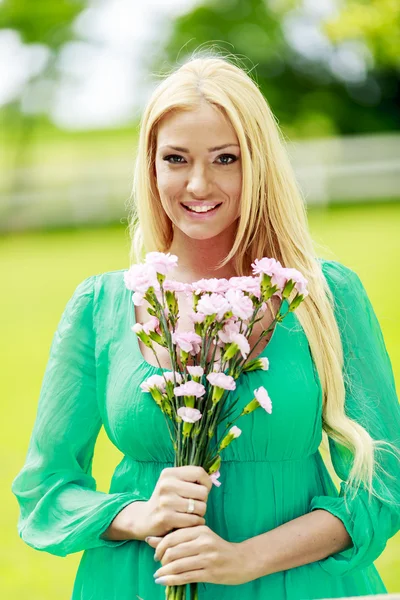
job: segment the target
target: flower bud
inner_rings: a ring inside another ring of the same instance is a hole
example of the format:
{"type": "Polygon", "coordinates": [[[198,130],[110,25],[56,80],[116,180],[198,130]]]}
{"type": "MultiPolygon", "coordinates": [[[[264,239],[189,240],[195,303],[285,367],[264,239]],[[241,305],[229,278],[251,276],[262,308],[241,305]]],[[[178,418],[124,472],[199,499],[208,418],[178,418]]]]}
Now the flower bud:
{"type": "Polygon", "coordinates": [[[255,399],[254,399],[246,405],[243,410],[241,414],[241,416],[244,415],[249,414],[255,410],[260,406],[259,402],[255,399]]]}
{"type": "Polygon", "coordinates": [[[162,285],[166,277],[166,275],[161,273],[158,273],[157,271],[157,279],[160,284],[161,285],[162,285]]]}
{"type": "Polygon", "coordinates": [[[222,360],[225,361],[232,359],[239,351],[239,346],[235,343],[231,343],[226,346],[224,355],[222,360]]]}
{"type": "Polygon", "coordinates": [[[148,334],[142,329],[140,330],[137,328],[135,331],[135,332],[137,336],[147,347],[152,348],[153,348],[152,342],[148,334]]]}
{"type": "Polygon", "coordinates": [[[265,357],[261,357],[263,358],[257,358],[250,361],[246,363],[243,367],[243,372],[249,372],[257,370],[267,370],[269,365],[269,360],[265,357]]]}
{"type": "Polygon", "coordinates": [[[215,386],[213,387],[212,400],[213,404],[217,404],[221,399],[225,391],[225,389],[215,386]]]}
{"type": "Polygon", "coordinates": [[[224,437],[219,446],[219,451],[220,451],[227,447],[233,440],[241,435],[241,431],[238,427],[234,426],[230,430],[228,434],[224,437]]]}
{"type": "Polygon", "coordinates": [[[289,312],[291,312],[295,310],[301,303],[304,299],[304,296],[301,294],[297,294],[292,301],[289,306],[289,312]]]}
{"type": "Polygon", "coordinates": [[[294,281],[290,279],[287,281],[282,293],[282,297],[286,299],[287,298],[288,298],[292,291],[295,285],[295,281],[294,281]]]}
{"type": "Polygon", "coordinates": [[[150,393],[157,404],[161,409],[164,398],[163,394],[160,391],[157,387],[153,387],[150,389],[150,393]]]}
{"type": "Polygon", "coordinates": [[[208,474],[211,475],[211,474],[216,472],[219,470],[221,463],[221,458],[218,454],[217,456],[213,461],[211,464],[211,465],[208,470],[208,474]]]}
{"type": "Polygon", "coordinates": [[[192,423],[185,421],[184,420],[183,429],[183,437],[189,437],[190,435],[190,433],[193,427],[193,423],[192,423]]]}

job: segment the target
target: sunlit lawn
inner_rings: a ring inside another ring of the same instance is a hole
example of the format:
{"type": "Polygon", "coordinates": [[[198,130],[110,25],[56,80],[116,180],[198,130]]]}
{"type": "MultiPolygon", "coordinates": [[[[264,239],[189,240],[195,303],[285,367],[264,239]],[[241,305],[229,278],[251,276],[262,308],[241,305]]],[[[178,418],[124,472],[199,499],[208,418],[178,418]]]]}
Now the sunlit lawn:
{"type": "MultiPolygon", "coordinates": [[[[18,538],[16,527],[18,508],[16,500],[10,491],[11,482],[23,464],[36,410],[37,399],[52,337],[65,304],[77,284],[87,276],[104,271],[125,268],[128,264],[129,238],[121,226],[81,231],[65,231],[8,236],[0,239],[0,260],[2,287],[0,306],[2,321],[1,392],[3,413],[0,443],[2,463],[2,510],[0,514],[2,535],[1,564],[1,597],[10,600],[69,600],[80,553],[63,559],[32,550],[18,538]]],[[[310,222],[314,239],[325,247],[319,254],[342,262],[357,271],[365,285],[379,317],[397,380],[400,380],[400,319],[397,300],[400,288],[396,275],[400,253],[400,203],[388,205],[352,206],[310,212],[310,222]]],[[[97,446],[93,469],[100,490],[107,491],[112,472],[121,455],[101,432],[97,446]]],[[[400,534],[390,540],[386,549],[376,563],[389,592],[400,592],[400,534]]]]}

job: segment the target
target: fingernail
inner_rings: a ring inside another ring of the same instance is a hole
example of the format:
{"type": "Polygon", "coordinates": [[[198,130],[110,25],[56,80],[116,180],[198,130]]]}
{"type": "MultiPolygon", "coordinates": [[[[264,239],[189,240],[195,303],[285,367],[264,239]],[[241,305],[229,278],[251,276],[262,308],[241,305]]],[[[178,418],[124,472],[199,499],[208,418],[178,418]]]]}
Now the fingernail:
{"type": "Polygon", "coordinates": [[[146,542],[148,543],[151,538],[151,536],[147,536],[145,539],[146,542]]]}
{"type": "Polygon", "coordinates": [[[167,577],[165,576],[163,576],[155,580],[155,583],[159,584],[163,584],[162,585],[166,583],[167,577]]]}
{"type": "Polygon", "coordinates": [[[157,561],[158,560],[156,555],[155,553],[153,559],[154,557],[154,561],[157,561]]]}

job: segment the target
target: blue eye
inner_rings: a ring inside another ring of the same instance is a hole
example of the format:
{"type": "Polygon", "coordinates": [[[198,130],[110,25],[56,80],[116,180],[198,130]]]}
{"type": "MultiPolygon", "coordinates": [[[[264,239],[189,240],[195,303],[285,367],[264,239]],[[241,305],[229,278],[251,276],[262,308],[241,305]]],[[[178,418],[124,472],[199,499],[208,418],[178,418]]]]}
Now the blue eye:
{"type": "MultiPolygon", "coordinates": [[[[164,158],[163,160],[167,162],[171,162],[170,161],[169,159],[176,158],[180,158],[182,159],[183,157],[179,155],[169,155],[165,157],[164,158]]],[[[172,164],[180,164],[180,162],[172,161],[171,165],[172,164]]]]}
{"type": "MultiPolygon", "coordinates": [[[[182,156],[174,154],[164,156],[163,160],[171,164],[183,164],[184,160],[185,160],[182,156]],[[183,159],[181,160],[174,160],[176,159],[183,159]]],[[[218,156],[216,160],[223,159],[230,159],[230,162],[226,162],[224,161],[219,163],[219,164],[224,165],[228,165],[232,164],[238,160],[238,159],[235,155],[229,154],[222,154],[218,156]]]]}
{"type": "Polygon", "coordinates": [[[231,162],[222,162],[221,164],[225,165],[234,164],[232,163],[236,162],[237,158],[235,155],[229,154],[223,154],[218,157],[219,158],[227,158],[232,159],[231,162]]]}

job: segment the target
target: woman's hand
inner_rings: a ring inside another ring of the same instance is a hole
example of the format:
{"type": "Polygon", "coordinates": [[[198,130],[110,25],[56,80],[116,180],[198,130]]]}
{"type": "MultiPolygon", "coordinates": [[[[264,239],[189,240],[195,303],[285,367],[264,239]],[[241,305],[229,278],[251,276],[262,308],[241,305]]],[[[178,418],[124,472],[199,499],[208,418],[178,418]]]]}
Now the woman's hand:
{"type": "Polygon", "coordinates": [[[104,534],[105,539],[117,540],[126,539],[144,540],[148,536],[163,536],[175,529],[196,526],[205,524],[204,516],[206,512],[208,495],[213,485],[211,478],[202,466],[188,466],[163,468],[151,497],[148,501],[132,502],[118,513],[104,534]],[[194,499],[194,513],[188,513],[187,511],[189,498],[194,499]]]}
{"type": "Polygon", "coordinates": [[[155,549],[155,559],[161,561],[162,566],[154,576],[166,578],[158,583],[169,586],[186,584],[193,582],[204,582],[228,585],[238,585],[251,581],[250,569],[240,543],[234,543],[226,541],[215,533],[206,525],[178,529],[168,534],[162,538],[158,537],[150,537],[146,542],[155,549]]]}

